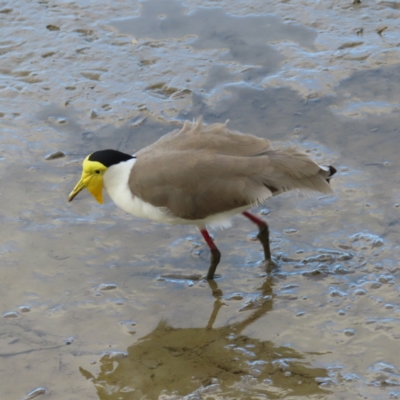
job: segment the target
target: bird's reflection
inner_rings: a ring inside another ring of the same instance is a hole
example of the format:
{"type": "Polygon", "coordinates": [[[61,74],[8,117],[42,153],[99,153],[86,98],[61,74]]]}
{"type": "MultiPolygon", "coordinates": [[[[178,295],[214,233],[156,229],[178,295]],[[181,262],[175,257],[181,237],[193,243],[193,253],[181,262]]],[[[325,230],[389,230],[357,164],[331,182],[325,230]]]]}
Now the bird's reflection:
{"type": "Polygon", "coordinates": [[[200,395],[216,390],[224,398],[251,398],[260,396],[270,398],[282,398],[288,396],[310,396],[326,393],[317,383],[316,378],[327,377],[326,369],[312,367],[307,359],[310,355],[300,353],[289,347],[277,346],[272,341],[264,341],[246,336],[241,333],[248,326],[272,309],[273,297],[273,287],[272,278],[268,275],[259,289],[263,297],[272,296],[270,300],[260,304],[242,321],[218,328],[212,328],[218,313],[224,303],[223,294],[215,281],[210,281],[209,285],[215,299],[213,309],[205,328],[173,328],[165,321],[160,322],[156,329],[136,342],[128,348],[126,357],[116,357],[112,353],[104,355],[100,360],[100,372],[95,376],[81,367],[81,374],[93,382],[101,400],[114,400],[158,399],[161,393],[183,396],[193,393],[200,395]]]}

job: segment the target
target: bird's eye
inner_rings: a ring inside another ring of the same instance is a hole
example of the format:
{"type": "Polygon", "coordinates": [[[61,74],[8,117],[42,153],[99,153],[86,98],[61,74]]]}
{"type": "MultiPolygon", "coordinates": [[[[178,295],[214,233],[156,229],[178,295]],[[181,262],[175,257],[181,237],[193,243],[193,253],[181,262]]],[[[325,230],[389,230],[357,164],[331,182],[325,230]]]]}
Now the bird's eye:
{"type": "Polygon", "coordinates": [[[100,170],[96,170],[94,171],[96,174],[100,174],[102,172],[100,170]]]}

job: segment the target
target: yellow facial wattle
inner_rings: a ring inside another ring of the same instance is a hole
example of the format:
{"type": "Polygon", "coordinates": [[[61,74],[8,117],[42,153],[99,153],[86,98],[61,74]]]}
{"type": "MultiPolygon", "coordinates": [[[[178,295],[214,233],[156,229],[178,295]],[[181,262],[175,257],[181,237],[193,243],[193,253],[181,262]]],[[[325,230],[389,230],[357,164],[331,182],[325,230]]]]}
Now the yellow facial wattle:
{"type": "Polygon", "coordinates": [[[83,168],[82,175],[80,180],[72,191],[69,196],[69,201],[72,201],[77,195],[80,192],[85,188],[90,192],[97,201],[101,204],[103,203],[102,188],[103,190],[103,175],[107,168],[102,164],[98,162],[94,161],[90,161],[88,156],[83,162],[83,168]]]}

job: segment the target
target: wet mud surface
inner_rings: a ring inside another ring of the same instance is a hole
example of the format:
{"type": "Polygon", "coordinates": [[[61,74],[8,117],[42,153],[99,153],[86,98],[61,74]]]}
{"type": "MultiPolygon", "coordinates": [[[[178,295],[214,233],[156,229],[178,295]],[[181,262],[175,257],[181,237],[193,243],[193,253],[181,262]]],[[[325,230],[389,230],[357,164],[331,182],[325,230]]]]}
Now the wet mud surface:
{"type": "Polygon", "coordinates": [[[217,1],[159,2],[70,2],[45,0],[33,2],[0,1],[0,18],[4,34],[0,42],[1,139],[0,154],[1,193],[0,198],[0,390],[2,399],[228,399],[232,398],[395,399],[400,397],[400,366],[397,348],[400,339],[399,230],[400,205],[399,112],[400,103],[399,6],[394,2],[324,4],[304,1],[280,2],[266,5],[264,1],[232,2],[217,1]],[[332,181],[333,197],[288,194],[272,199],[254,212],[268,221],[272,234],[272,250],[280,268],[272,274],[266,274],[254,225],[240,216],[234,219],[232,229],[212,232],[223,256],[217,272],[222,275],[212,286],[199,278],[208,270],[208,251],[195,227],[158,225],[126,215],[108,200],[101,207],[85,191],[70,204],[66,198],[79,177],[82,158],[96,149],[114,148],[133,153],[188,120],[202,115],[206,123],[229,121],[229,127],[278,141],[290,141],[306,149],[318,163],[335,165],[339,172],[332,181]]]}

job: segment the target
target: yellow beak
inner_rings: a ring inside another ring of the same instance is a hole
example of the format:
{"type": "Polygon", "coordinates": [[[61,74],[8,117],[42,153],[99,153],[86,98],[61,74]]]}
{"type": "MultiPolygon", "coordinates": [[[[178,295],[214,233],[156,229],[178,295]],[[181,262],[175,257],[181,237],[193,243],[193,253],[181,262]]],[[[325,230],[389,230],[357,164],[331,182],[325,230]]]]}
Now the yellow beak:
{"type": "Polygon", "coordinates": [[[69,202],[73,200],[78,194],[80,192],[85,188],[89,189],[88,190],[99,203],[103,205],[103,201],[102,192],[103,184],[102,175],[98,174],[91,174],[84,171],[80,180],[70,194],[68,200],[69,202]]]}

